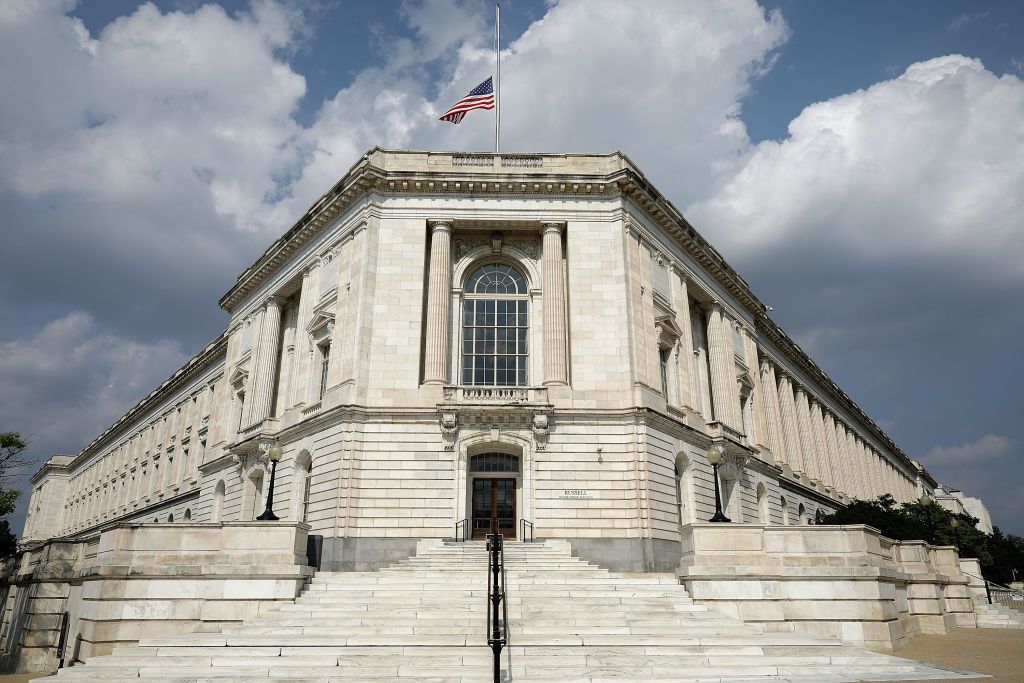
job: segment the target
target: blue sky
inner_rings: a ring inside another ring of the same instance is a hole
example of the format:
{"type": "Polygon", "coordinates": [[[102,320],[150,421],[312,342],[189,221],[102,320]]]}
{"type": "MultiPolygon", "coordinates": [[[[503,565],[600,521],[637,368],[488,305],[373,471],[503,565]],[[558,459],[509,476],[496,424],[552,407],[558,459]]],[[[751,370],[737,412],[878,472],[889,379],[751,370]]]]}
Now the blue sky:
{"type": "MultiPolygon", "coordinates": [[[[1024,333],[1024,83],[1024,4],[1017,2],[731,2],[512,0],[503,4],[503,140],[506,149],[549,151],[625,151],[746,277],[777,319],[904,448],[945,482],[986,499],[998,525],[1024,535],[1024,432],[1016,398],[1024,372],[1018,341],[1024,333]]],[[[35,459],[79,449],[224,327],[225,316],[215,303],[241,270],[370,146],[488,150],[493,120],[477,111],[456,128],[435,118],[491,72],[493,4],[468,0],[277,2],[16,2],[0,5],[0,61],[17,66],[0,74],[0,196],[6,256],[0,279],[0,385],[0,428],[29,434],[35,459]]]]}

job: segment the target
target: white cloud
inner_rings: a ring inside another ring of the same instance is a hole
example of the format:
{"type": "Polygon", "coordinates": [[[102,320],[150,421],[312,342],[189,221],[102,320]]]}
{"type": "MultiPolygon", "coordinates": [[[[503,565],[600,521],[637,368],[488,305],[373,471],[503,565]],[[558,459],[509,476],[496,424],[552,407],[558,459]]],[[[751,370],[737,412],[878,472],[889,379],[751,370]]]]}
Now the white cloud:
{"type": "Polygon", "coordinates": [[[954,32],[959,31],[965,28],[969,25],[989,16],[990,12],[986,10],[985,12],[971,13],[965,13],[958,16],[950,23],[949,30],[954,32]]]}
{"type": "Polygon", "coordinates": [[[996,76],[975,59],[952,55],[911,65],[900,77],[807,107],[790,125],[788,138],[759,144],[737,174],[719,185],[710,198],[689,208],[688,216],[715,234],[720,247],[739,260],[750,260],[764,251],[811,246],[822,258],[841,253],[844,259],[876,264],[924,262],[974,270],[975,277],[1019,283],[1024,280],[1024,192],[1024,141],[1019,126],[1024,117],[1024,82],[1012,75],[996,76]]]}
{"type": "Polygon", "coordinates": [[[970,467],[1002,458],[1015,452],[1018,444],[1009,437],[989,433],[972,442],[954,446],[936,446],[920,459],[928,467],[937,466],[949,466],[970,467]]]}
{"type": "MultiPolygon", "coordinates": [[[[771,52],[789,36],[780,13],[766,14],[756,3],[743,0],[718,4],[668,2],[625,3],[608,0],[565,0],[550,7],[546,15],[503,50],[501,91],[503,149],[511,151],[625,151],[677,200],[699,197],[716,173],[727,171],[749,144],[740,115],[740,100],[749,92],[751,81],[771,65],[771,52]]],[[[478,14],[463,12],[454,2],[437,2],[426,12],[406,12],[420,29],[420,43],[403,43],[400,57],[365,72],[324,107],[314,125],[302,135],[311,159],[291,191],[296,202],[293,212],[325,189],[367,147],[378,145],[439,149],[492,150],[494,118],[475,111],[456,127],[435,118],[494,69],[493,46],[478,14]],[[430,88],[405,67],[419,58],[430,60],[457,46],[454,60],[444,63],[444,76],[430,88]],[[437,38],[426,38],[438,24],[452,26],[437,38]]]]}

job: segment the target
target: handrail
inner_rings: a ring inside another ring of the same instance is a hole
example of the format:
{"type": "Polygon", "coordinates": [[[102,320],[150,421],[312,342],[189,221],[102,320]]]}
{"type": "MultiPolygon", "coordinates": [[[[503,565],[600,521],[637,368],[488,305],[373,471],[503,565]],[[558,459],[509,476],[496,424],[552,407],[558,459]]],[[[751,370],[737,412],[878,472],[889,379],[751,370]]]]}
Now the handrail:
{"type": "Polygon", "coordinates": [[[487,536],[487,548],[489,555],[489,569],[490,577],[488,595],[488,643],[493,653],[493,683],[500,683],[500,659],[501,651],[508,642],[508,626],[503,549],[503,536],[498,531],[497,518],[491,518],[490,532],[487,536]],[[502,610],[499,620],[499,606],[502,610]]]}
{"type": "MultiPolygon", "coordinates": [[[[967,572],[961,572],[966,576],[983,581],[986,592],[986,597],[989,605],[998,602],[1004,604],[998,598],[1009,596],[1011,601],[1018,602],[1024,602],[1024,592],[1018,590],[1008,586],[991,581],[983,577],[974,575],[967,572]],[[998,597],[993,600],[993,587],[998,597]]],[[[1024,605],[1005,605],[1013,609],[1024,610],[1024,605]]]]}
{"type": "Polygon", "coordinates": [[[454,532],[454,541],[457,542],[465,542],[468,538],[469,519],[465,518],[455,523],[454,532]],[[462,531],[462,537],[460,541],[459,535],[460,527],[462,531]]]}
{"type": "Polygon", "coordinates": [[[66,658],[67,640],[69,628],[70,616],[69,612],[66,611],[62,613],[61,618],[57,651],[58,663],[58,669],[64,668],[66,658]]]}
{"type": "Polygon", "coordinates": [[[520,521],[520,542],[534,542],[534,524],[530,521],[523,518],[520,521]],[[527,528],[529,531],[529,540],[527,540],[527,528]]]}

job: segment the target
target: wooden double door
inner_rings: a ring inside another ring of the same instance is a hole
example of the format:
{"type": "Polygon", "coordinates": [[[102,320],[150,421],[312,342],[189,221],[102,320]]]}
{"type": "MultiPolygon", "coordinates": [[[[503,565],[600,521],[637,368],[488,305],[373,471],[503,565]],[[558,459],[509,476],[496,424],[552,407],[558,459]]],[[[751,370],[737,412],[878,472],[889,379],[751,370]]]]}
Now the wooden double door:
{"type": "Polygon", "coordinates": [[[506,539],[515,538],[516,530],[516,478],[478,478],[473,480],[472,503],[472,526],[474,539],[483,539],[489,532],[492,517],[497,520],[498,530],[506,539]]]}

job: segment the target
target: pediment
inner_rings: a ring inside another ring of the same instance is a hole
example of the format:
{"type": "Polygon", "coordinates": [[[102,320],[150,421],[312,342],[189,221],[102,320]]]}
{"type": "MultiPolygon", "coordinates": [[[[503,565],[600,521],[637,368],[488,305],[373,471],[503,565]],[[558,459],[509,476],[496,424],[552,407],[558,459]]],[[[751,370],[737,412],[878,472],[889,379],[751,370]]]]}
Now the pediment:
{"type": "Polygon", "coordinates": [[[683,339],[683,334],[675,321],[673,316],[666,314],[655,318],[655,322],[660,334],[666,335],[676,339],[683,339]]]}
{"type": "Polygon", "coordinates": [[[229,384],[235,386],[243,385],[247,380],[249,372],[245,368],[236,366],[236,367],[229,377],[229,384]]]}

